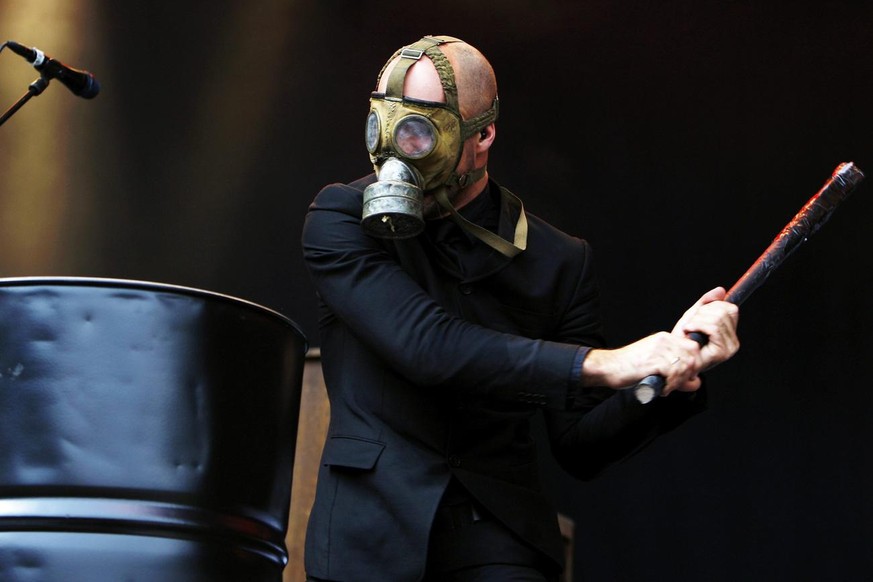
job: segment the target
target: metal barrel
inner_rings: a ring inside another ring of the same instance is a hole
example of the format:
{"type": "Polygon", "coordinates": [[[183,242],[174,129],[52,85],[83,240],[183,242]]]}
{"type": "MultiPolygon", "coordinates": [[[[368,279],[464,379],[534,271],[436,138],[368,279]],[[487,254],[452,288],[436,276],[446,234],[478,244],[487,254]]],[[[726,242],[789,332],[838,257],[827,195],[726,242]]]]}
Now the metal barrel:
{"type": "Polygon", "coordinates": [[[83,581],[280,581],[287,554],[284,548],[306,338],[292,321],[269,309],[236,298],[200,290],[146,282],[77,278],[0,279],[0,580],[8,582],[48,580],[83,581]]]}

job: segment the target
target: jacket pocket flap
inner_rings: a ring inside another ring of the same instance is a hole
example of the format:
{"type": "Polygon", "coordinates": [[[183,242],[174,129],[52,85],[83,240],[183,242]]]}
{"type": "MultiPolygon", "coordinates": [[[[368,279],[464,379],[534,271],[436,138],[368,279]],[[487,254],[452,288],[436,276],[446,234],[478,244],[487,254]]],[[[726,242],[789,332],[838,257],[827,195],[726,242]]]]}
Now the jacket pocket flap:
{"type": "Polygon", "coordinates": [[[372,470],[385,447],[384,443],[352,437],[331,437],[326,443],[322,459],[323,464],[329,466],[336,466],[364,470],[372,470]]]}

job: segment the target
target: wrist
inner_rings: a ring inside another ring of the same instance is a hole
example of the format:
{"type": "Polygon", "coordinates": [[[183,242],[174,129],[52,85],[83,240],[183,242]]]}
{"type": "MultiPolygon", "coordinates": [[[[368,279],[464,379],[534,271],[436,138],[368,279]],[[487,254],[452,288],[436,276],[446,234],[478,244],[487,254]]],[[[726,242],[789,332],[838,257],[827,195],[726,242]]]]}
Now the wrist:
{"type": "Polygon", "coordinates": [[[614,388],[622,387],[628,383],[624,378],[620,358],[616,357],[615,350],[597,349],[591,349],[582,364],[581,379],[582,385],[586,387],[603,386],[614,388]]]}

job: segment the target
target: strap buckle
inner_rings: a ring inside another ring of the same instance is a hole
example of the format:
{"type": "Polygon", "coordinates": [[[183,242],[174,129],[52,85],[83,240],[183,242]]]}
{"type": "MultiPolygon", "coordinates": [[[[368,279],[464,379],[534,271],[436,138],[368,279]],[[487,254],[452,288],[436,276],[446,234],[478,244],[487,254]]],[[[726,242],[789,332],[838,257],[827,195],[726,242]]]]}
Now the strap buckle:
{"type": "Polygon", "coordinates": [[[420,60],[424,54],[424,50],[409,48],[403,48],[400,53],[400,58],[406,58],[416,60],[420,60]]]}

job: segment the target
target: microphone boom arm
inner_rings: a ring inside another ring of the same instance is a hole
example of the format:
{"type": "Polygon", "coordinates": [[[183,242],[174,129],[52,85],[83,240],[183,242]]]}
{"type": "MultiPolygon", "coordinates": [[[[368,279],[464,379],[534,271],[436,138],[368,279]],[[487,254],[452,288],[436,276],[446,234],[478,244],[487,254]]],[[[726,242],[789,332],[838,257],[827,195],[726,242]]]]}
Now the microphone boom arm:
{"type": "MultiPolygon", "coordinates": [[[[49,84],[49,80],[45,76],[41,76],[30,84],[27,91],[0,117],[0,125],[2,125],[10,118],[33,97],[42,93],[49,84]]],[[[0,53],[8,44],[4,42],[0,47],[0,53]]]]}

